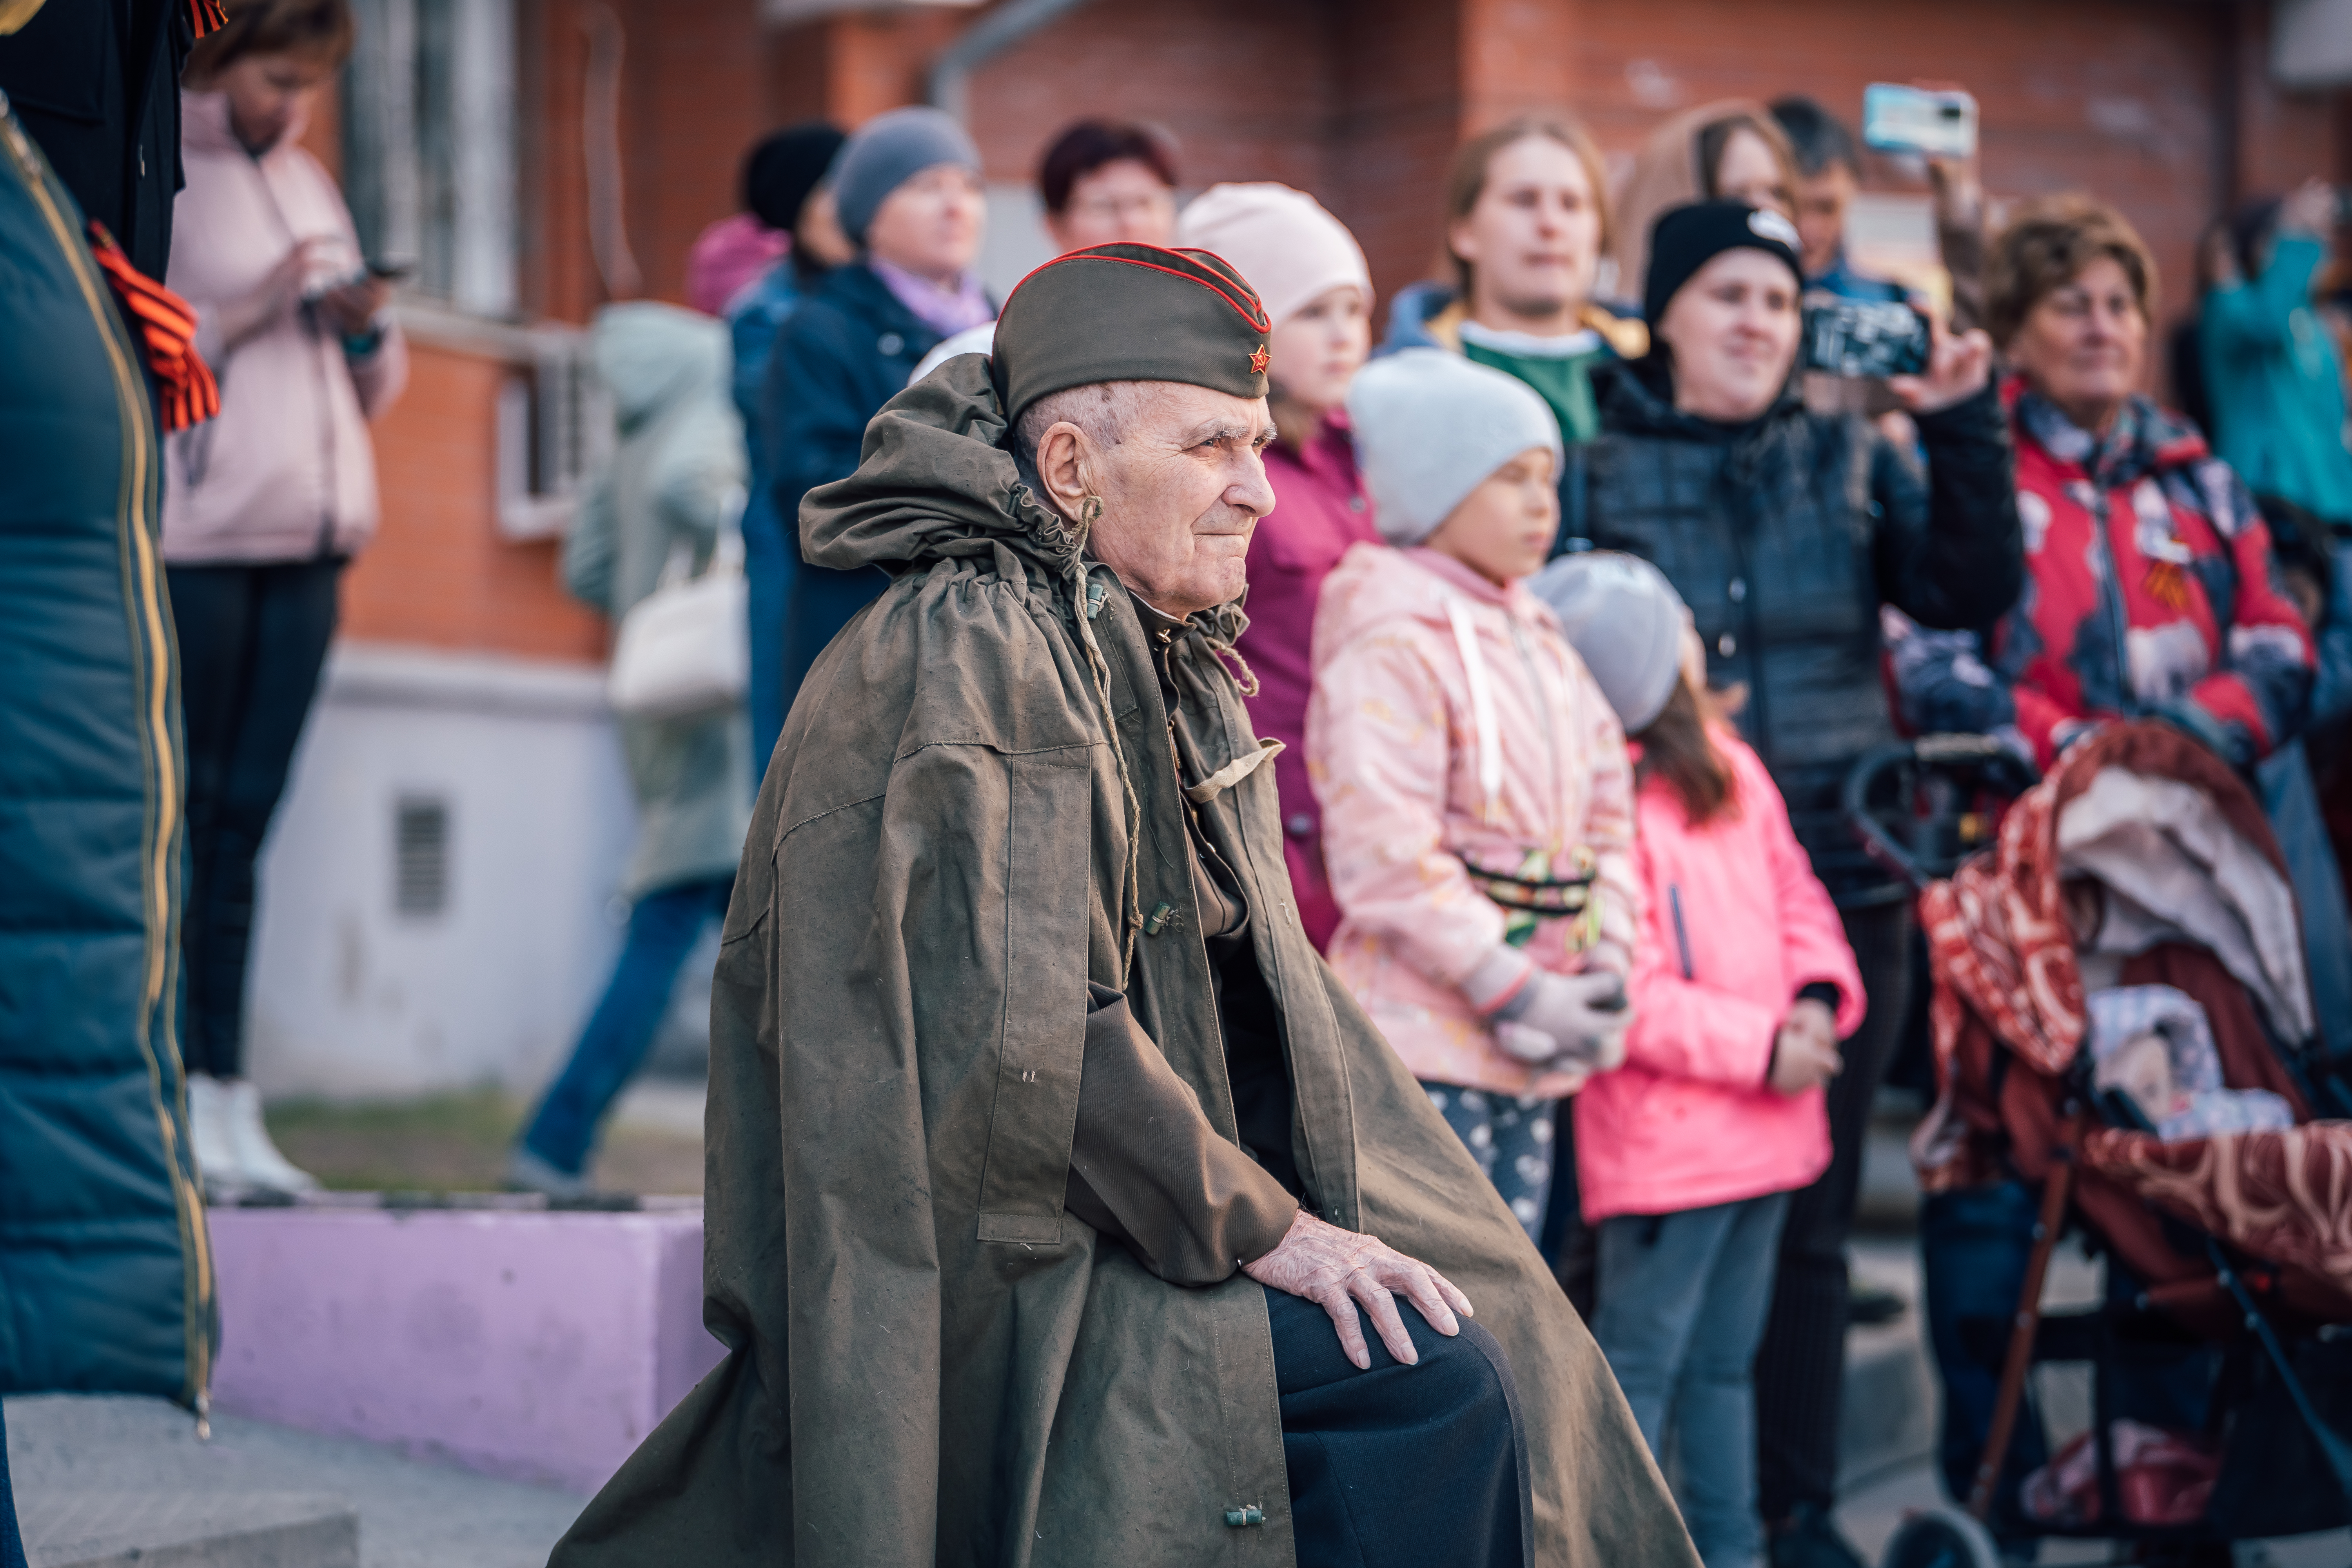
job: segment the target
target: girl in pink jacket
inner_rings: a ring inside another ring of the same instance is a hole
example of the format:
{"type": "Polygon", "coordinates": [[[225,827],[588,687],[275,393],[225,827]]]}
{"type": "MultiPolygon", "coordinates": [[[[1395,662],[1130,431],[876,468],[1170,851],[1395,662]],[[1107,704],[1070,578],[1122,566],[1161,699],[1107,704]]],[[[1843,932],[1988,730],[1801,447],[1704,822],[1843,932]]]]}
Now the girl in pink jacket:
{"type": "Polygon", "coordinates": [[[1308,777],[1323,805],[1326,862],[1341,915],[1328,960],[1489,1175],[1531,1237],[1540,1235],[1550,1184],[1553,1103],[1615,1058],[1639,910],[1631,862],[1631,772],[1617,720],[1550,616],[1522,584],[1549,551],[1557,525],[1558,424],[1541,398],[1516,378],[1439,350],[1408,350],[1375,362],[1357,376],[1347,404],[1381,531],[1400,549],[1357,543],[1325,581],[1313,635],[1314,685],[1306,721],[1308,777]]]}
{"type": "Polygon", "coordinates": [[[1866,999],[1836,911],[1793,835],[1785,805],[1759,757],[1710,713],[1702,656],[1685,606],[1655,567],[1627,555],[1565,556],[1532,584],[1554,611],[1636,742],[1636,850],[1644,915],[1631,980],[1634,1011],[1622,1068],[1595,1079],[1576,1103],[1575,1147],[1583,1218],[1598,1229],[1598,1306],[1591,1326],[1654,1451],[1661,1459],[1668,1412],[1674,1412],[1685,1521],[1709,1568],[1760,1562],[1751,1369],[1771,1295],[1779,1234],[1790,1194],[1814,1182],[1831,1158],[1822,1086],[1842,1067],[1838,1042],[1861,1025],[1866,999]]]}

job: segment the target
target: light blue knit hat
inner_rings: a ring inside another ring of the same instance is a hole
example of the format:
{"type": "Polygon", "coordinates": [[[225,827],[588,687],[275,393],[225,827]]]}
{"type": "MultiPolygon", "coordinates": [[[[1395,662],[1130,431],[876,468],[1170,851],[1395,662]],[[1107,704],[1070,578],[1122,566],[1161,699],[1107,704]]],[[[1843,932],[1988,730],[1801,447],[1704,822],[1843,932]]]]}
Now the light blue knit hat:
{"type": "Polygon", "coordinates": [[[1549,406],[1536,392],[1512,375],[1438,348],[1408,348],[1370,362],[1355,378],[1346,401],[1359,461],[1375,504],[1378,526],[1391,543],[1412,546],[1426,539],[1469,493],[1512,458],[1534,447],[1548,447],[1558,462],[1564,453],[1559,425],[1549,406]]]}

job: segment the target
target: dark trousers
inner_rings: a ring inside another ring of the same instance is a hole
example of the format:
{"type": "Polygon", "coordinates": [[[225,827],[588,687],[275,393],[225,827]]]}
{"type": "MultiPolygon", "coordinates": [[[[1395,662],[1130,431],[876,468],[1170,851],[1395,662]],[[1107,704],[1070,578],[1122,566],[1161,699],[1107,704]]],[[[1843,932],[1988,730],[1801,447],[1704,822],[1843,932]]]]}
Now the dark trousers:
{"type": "Polygon", "coordinates": [[[1772,1303],[1756,1364],[1759,1514],[1768,1523],[1788,1519],[1800,1503],[1828,1510],[1835,1499],[1849,1287],[1844,1249],[1855,1208],[1872,1103],[1910,1012],[1910,912],[1908,902],[1844,912],[1845,928],[1868,995],[1869,1012],[1858,1032],[1843,1045],[1844,1069],[1829,1086],[1826,1099],[1832,1148],[1831,1165],[1812,1185],[1793,1194],[1782,1233],[1772,1303]]]}
{"type": "Polygon", "coordinates": [[[780,695],[782,713],[787,716],[808,673],[836,635],[887,586],[890,579],[877,567],[862,567],[847,572],[802,563],[793,574],[783,631],[783,665],[780,695]]]}
{"type": "Polygon", "coordinates": [[[0,1412],[0,1568],[27,1568],[27,1560],[20,1537],[13,1499],[6,1451],[5,1412],[0,1412]]]}
{"type": "Polygon", "coordinates": [[[785,628],[792,582],[801,567],[796,545],[787,538],[761,481],[756,481],[740,525],[743,539],[750,659],[746,705],[749,722],[754,793],[759,789],[782,729],[789,701],[784,690],[785,628]]]}
{"type": "Polygon", "coordinates": [[[733,883],[730,876],[670,886],[645,895],[633,907],[626,938],[604,992],[561,1074],[548,1090],[523,1139],[530,1151],[561,1171],[575,1175],[584,1169],[602,1118],[648,1053],[667,1010],[681,968],[708,922],[724,919],[733,883]]]}
{"type": "Polygon", "coordinates": [[[180,1038],[187,1070],[229,1079],[241,1073],[247,968],[255,913],[256,861],[285,784],[335,626],[341,558],[300,562],[168,567],[168,580],[179,651],[187,770],[187,891],[182,927],[184,984],[180,1038]]]}
{"type": "MultiPolygon", "coordinates": [[[[2017,1312],[2038,1218],[2039,1193],[2017,1182],[1928,1194],[1920,1205],[1920,1237],[1927,1324],[1943,1394],[1938,1457],[1949,1497],[1963,1502],[1969,1498],[1990,1426],[2000,1380],[1998,1363],[1970,1356],[1960,1324],[1972,1317],[2005,1326],[2017,1312]]],[[[2031,1532],[2016,1501],[2021,1479],[2046,1459],[2045,1436],[2028,1381],[2024,1411],[2014,1433],[1996,1491],[1993,1524],[2015,1552],[2031,1532]]]]}
{"type": "Polygon", "coordinates": [[[1269,1289],[1267,1296],[1298,1568],[1529,1568],[1533,1562],[1531,1485],[1514,1382],[1505,1352],[1486,1329],[1467,1321],[1453,1339],[1437,1333],[1408,1300],[1397,1305],[1421,1360],[1410,1368],[1391,1359],[1366,1321],[1371,1367],[1360,1372],[1347,1360],[1328,1313],[1313,1301],[1269,1289]]]}

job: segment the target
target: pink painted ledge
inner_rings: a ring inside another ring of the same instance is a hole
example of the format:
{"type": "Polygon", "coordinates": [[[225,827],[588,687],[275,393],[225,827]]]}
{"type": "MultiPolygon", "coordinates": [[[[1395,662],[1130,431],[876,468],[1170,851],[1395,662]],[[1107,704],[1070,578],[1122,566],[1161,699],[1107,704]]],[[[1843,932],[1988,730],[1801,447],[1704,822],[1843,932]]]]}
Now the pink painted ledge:
{"type": "Polygon", "coordinates": [[[298,1207],[213,1207],[209,1215],[223,1333],[213,1397],[218,1409],[314,1432],[363,1437],[481,1472],[591,1493],[602,1485],[667,1413],[724,1354],[702,1326],[702,1216],[698,1204],[647,1212],[572,1212],[508,1207],[412,1209],[352,1206],[339,1196],[298,1207]]]}

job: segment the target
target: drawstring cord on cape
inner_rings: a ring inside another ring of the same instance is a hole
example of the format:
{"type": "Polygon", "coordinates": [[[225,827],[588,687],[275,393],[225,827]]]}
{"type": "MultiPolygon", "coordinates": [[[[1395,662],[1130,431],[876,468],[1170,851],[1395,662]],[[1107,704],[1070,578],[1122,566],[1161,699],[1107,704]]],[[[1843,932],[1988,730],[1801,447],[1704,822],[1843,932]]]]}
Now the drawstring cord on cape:
{"type": "MultiPolygon", "coordinates": [[[[1032,494],[1042,521],[1034,528],[1041,543],[1066,562],[1073,582],[1073,613],[1102,710],[1104,725],[1121,782],[1129,837],[1126,889],[1122,910],[1122,988],[1131,973],[1138,935],[1145,925],[1139,902],[1141,812],[1127,758],[1118,733],[1108,666],[1091,625],[1108,599],[1108,587],[1092,583],[1084,546],[1104,507],[1099,496],[1087,495],[1074,526],[1032,494]]],[[[1211,613],[1212,626],[1192,627],[1246,698],[1257,695],[1262,686],[1235,645],[1240,631],[1237,607],[1226,605],[1211,613]]],[[[1236,760],[1202,784],[1210,796],[1247,775],[1281,748],[1278,744],[1236,760]]],[[[1016,491],[1013,509],[1018,516],[1022,497],[1016,491]]]]}
{"type": "Polygon", "coordinates": [[[1075,531],[1064,527],[1054,531],[1059,537],[1046,537],[1043,542],[1058,550],[1065,547],[1074,583],[1073,612],[1101,706],[1104,727],[1115,760],[1122,789],[1129,840],[1121,922],[1123,927],[1121,988],[1125,987],[1131,973],[1138,934],[1143,923],[1139,902],[1139,844],[1142,825],[1139,803],[1118,735],[1109,686],[1109,668],[1090,624],[1107,598],[1107,591],[1097,594],[1090,588],[1085,549],[1086,538],[1103,510],[1099,497],[1087,496],[1075,531]]]}

